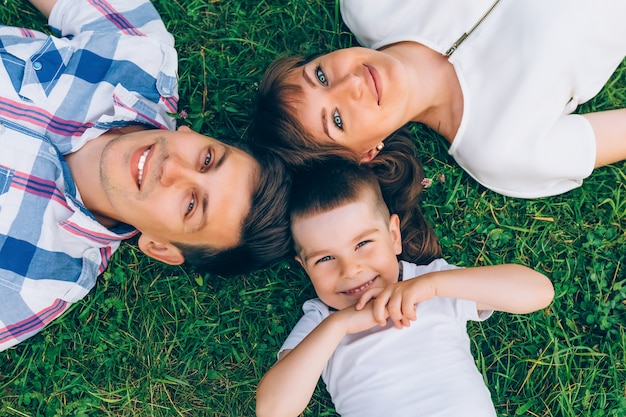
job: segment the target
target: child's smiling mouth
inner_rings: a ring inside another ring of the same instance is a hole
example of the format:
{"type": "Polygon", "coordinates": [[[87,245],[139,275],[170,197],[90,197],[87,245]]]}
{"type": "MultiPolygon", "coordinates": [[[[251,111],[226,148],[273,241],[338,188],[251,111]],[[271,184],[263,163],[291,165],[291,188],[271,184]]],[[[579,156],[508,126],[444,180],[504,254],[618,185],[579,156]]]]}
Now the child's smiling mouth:
{"type": "Polygon", "coordinates": [[[372,279],[357,287],[344,291],[341,293],[349,296],[352,296],[359,295],[371,287],[375,281],[380,277],[378,276],[377,276],[372,279]]]}

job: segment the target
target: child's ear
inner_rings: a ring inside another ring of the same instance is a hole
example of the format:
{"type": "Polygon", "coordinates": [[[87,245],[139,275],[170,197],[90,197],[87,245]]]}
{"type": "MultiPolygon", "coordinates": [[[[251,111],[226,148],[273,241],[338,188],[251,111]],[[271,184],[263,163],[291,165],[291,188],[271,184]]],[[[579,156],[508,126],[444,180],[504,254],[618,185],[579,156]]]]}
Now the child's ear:
{"type": "Polygon", "coordinates": [[[397,256],[402,253],[402,240],[400,228],[400,220],[398,214],[391,214],[389,222],[389,231],[392,241],[394,250],[397,256]]]}
{"type": "Polygon", "coordinates": [[[304,262],[303,261],[299,255],[297,255],[294,257],[297,262],[304,268],[305,268],[304,262]]]}

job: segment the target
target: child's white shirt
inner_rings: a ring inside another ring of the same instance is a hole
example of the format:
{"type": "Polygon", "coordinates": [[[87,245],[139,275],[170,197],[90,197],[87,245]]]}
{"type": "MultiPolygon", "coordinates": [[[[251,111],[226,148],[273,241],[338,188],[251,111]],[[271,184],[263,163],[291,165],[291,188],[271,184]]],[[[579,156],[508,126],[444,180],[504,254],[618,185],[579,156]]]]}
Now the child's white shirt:
{"type": "MultiPolygon", "coordinates": [[[[332,398],[337,412],[343,417],[386,416],[442,416],[487,417],[496,415],[489,391],[470,351],[470,341],[466,329],[467,320],[482,321],[491,315],[490,311],[477,311],[475,302],[471,301],[438,297],[417,305],[417,319],[408,328],[395,329],[390,322],[385,326],[346,336],[341,342],[323,370],[322,377],[332,398]]],[[[294,348],[322,321],[332,313],[320,299],[312,299],[303,304],[304,315],[296,325],[280,350],[294,348]]],[[[441,258],[425,266],[403,262],[403,281],[426,273],[457,268],[441,258]]]]}

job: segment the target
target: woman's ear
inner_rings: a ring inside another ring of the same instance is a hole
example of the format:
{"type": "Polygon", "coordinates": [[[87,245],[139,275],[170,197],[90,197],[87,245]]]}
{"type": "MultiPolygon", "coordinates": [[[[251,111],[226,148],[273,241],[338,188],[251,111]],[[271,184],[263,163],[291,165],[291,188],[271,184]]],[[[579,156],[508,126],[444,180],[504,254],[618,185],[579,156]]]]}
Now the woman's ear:
{"type": "Polygon", "coordinates": [[[402,253],[402,240],[400,228],[400,220],[398,214],[392,214],[390,218],[389,225],[389,231],[391,238],[394,250],[397,256],[402,253]]]}
{"type": "Polygon", "coordinates": [[[177,247],[170,243],[161,243],[151,239],[148,235],[142,234],[138,240],[138,245],[141,251],[152,258],[170,265],[181,265],[185,260],[183,254],[177,247]]]}
{"type": "Polygon", "coordinates": [[[384,143],[382,142],[362,154],[360,162],[368,162],[370,161],[380,153],[384,147],[384,143]]]}

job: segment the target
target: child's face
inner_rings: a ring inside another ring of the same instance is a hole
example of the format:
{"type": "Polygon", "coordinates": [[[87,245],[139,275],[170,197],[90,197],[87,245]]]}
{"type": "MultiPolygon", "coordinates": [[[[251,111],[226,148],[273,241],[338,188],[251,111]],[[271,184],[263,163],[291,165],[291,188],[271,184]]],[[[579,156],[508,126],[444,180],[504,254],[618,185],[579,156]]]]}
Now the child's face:
{"type": "Polygon", "coordinates": [[[292,224],[292,231],[296,244],[298,254],[297,258],[311,279],[318,297],[326,304],[337,309],[342,309],[354,304],[364,292],[371,288],[384,287],[397,281],[399,269],[396,255],[401,253],[402,247],[398,216],[394,214],[388,220],[371,204],[360,200],[323,213],[295,219],[292,224]]]}

